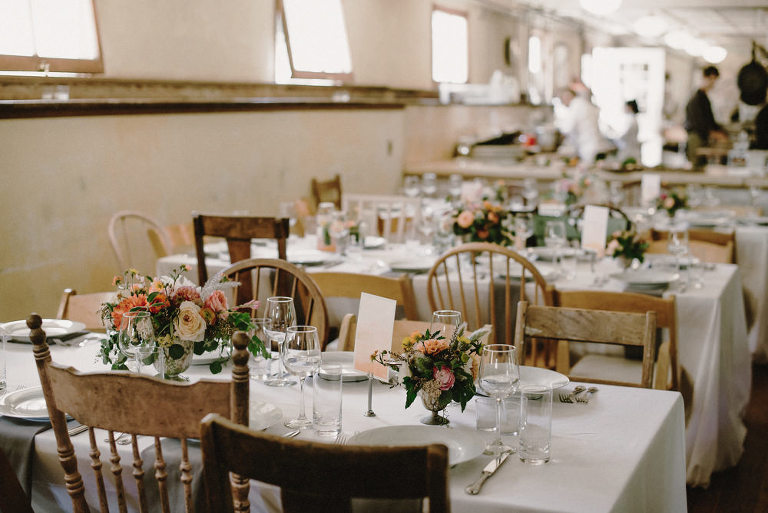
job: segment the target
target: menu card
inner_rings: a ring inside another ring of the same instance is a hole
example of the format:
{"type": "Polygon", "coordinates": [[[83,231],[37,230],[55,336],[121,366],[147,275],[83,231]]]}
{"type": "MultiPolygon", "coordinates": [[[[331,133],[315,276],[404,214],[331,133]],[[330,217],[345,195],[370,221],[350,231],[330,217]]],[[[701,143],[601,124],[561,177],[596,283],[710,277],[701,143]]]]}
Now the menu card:
{"type": "Polygon", "coordinates": [[[641,201],[642,205],[647,206],[652,205],[660,194],[661,190],[661,175],[650,173],[643,173],[641,180],[641,201]]]}
{"type": "Polygon", "coordinates": [[[371,355],[374,351],[391,350],[396,307],[396,301],[362,292],[357,317],[357,324],[354,353],[354,368],[365,373],[371,373],[375,376],[384,380],[388,379],[388,368],[371,360],[371,355]]]}
{"type": "Polygon", "coordinates": [[[581,247],[587,249],[591,249],[597,252],[598,257],[604,256],[606,244],[607,233],[609,212],[609,208],[592,205],[587,205],[584,210],[584,214],[581,241],[581,247]]]}

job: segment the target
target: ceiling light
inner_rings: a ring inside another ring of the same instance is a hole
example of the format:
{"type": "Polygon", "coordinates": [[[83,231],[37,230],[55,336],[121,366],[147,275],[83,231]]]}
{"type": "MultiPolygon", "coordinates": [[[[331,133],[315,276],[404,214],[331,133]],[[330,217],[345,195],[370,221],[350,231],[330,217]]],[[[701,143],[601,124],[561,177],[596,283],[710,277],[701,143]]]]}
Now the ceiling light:
{"type": "Polygon", "coordinates": [[[686,43],[684,48],[685,52],[692,56],[697,57],[702,56],[704,52],[709,46],[706,42],[701,39],[694,37],[690,37],[686,43]]]}
{"type": "Polygon", "coordinates": [[[615,12],[621,6],[621,0],[580,0],[580,4],[583,9],[595,15],[603,16],[615,12]]]}
{"type": "Polygon", "coordinates": [[[727,51],[725,48],[718,46],[709,46],[703,51],[702,56],[706,61],[713,64],[717,64],[721,62],[725,59],[727,55],[727,51]]]}
{"type": "Polygon", "coordinates": [[[655,38],[661,36],[666,30],[668,25],[666,20],[660,16],[652,15],[644,16],[638,19],[633,25],[634,30],[642,37],[655,38]]]}
{"type": "Polygon", "coordinates": [[[667,33],[664,37],[664,43],[672,48],[680,50],[684,48],[691,37],[686,31],[682,30],[674,30],[667,33]]]}

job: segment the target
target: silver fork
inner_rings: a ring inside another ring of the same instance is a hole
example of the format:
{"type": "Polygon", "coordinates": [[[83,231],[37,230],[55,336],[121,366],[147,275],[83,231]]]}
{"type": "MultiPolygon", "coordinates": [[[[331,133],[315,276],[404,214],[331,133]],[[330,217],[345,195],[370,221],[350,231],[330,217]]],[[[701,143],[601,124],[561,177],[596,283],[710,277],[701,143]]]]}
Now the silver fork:
{"type": "Polygon", "coordinates": [[[588,404],[589,401],[592,394],[598,392],[598,388],[593,386],[594,387],[589,387],[583,394],[579,395],[577,395],[575,399],[576,401],[581,403],[588,404]]]}
{"type": "MultiPolygon", "coordinates": [[[[115,443],[119,445],[127,445],[131,443],[131,436],[129,433],[123,432],[118,435],[115,439],[115,443]]],[[[104,439],[104,443],[109,443],[109,437],[108,437],[104,439]]]]}
{"type": "Polygon", "coordinates": [[[335,445],[346,445],[347,441],[347,436],[341,433],[337,436],[337,437],[334,442],[335,445]]]}
{"type": "Polygon", "coordinates": [[[570,394],[562,393],[559,396],[559,400],[563,403],[573,403],[576,398],[580,393],[585,391],[587,387],[578,384],[570,394]]]}
{"type": "Polygon", "coordinates": [[[81,425],[78,425],[68,429],[68,435],[70,436],[74,436],[79,434],[89,429],[87,425],[79,424],[81,425]]]}

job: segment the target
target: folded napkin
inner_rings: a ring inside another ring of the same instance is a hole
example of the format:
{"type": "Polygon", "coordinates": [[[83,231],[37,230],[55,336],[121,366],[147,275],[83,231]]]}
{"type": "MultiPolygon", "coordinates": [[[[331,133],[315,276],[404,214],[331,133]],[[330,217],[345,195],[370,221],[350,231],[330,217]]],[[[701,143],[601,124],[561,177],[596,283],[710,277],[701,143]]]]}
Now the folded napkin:
{"type": "MultiPolygon", "coordinates": [[[[61,344],[70,340],[85,336],[90,334],[90,331],[79,331],[63,335],[49,337],[48,336],[46,340],[50,343],[61,344]]],[[[10,339],[9,337],[8,342],[12,342],[29,344],[31,341],[29,337],[15,337],[10,339]]]]}
{"type": "Polygon", "coordinates": [[[9,417],[0,417],[0,450],[4,453],[11,467],[15,472],[24,491],[29,494],[31,483],[34,442],[34,438],[38,433],[52,428],[50,423],[32,422],[9,417]]]}

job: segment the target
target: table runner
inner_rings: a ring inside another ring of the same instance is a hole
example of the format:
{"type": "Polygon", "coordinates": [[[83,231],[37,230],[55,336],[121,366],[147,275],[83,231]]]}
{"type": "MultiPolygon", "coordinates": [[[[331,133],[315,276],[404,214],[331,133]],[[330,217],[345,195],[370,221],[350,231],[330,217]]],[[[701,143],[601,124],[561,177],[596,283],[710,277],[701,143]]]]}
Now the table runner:
{"type": "Polygon", "coordinates": [[[51,428],[51,424],[47,422],[34,422],[8,417],[0,417],[0,451],[4,452],[11,467],[15,472],[25,493],[29,494],[31,484],[32,464],[32,458],[34,451],[34,439],[37,434],[51,428]]]}

